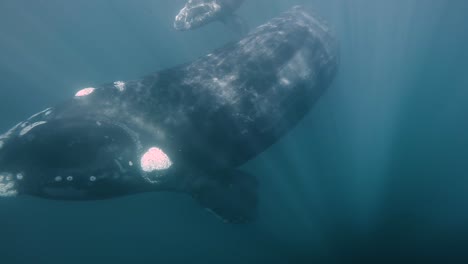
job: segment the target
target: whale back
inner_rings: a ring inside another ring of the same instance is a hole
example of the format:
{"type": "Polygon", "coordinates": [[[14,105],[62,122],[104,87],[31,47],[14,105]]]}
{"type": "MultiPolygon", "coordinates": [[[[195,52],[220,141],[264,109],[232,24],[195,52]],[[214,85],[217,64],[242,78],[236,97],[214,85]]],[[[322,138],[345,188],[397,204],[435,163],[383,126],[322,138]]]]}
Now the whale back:
{"type": "Polygon", "coordinates": [[[338,54],[335,40],[324,25],[298,8],[294,8],[255,30],[239,42],[231,43],[220,49],[191,63],[155,73],[135,82],[128,82],[128,86],[133,88],[136,105],[146,115],[145,120],[157,126],[170,141],[171,147],[178,149],[181,155],[202,167],[216,169],[240,165],[266,149],[294,126],[309,110],[322,93],[330,84],[335,74],[338,63],[338,54]]]}

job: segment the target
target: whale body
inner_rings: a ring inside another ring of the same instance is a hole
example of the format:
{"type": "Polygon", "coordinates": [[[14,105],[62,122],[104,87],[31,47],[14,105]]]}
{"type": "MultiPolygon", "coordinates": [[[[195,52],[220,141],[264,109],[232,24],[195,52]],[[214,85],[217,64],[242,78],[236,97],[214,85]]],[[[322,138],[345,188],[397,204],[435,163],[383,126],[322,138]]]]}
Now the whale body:
{"type": "Polygon", "coordinates": [[[297,124],[331,83],[338,68],[338,48],[335,40],[321,21],[295,7],[256,29],[240,41],[231,43],[190,63],[157,72],[136,80],[110,82],[102,85],[82,89],[67,101],[42,111],[21,122],[0,137],[0,196],[31,195],[50,199],[91,200],[104,199],[143,192],[162,191],[184,192],[193,196],[200,204],[226,221],[234,223],[245,222],[254,219],[257,206],[257,179],[238,167],[264,151],[297,124]]]}

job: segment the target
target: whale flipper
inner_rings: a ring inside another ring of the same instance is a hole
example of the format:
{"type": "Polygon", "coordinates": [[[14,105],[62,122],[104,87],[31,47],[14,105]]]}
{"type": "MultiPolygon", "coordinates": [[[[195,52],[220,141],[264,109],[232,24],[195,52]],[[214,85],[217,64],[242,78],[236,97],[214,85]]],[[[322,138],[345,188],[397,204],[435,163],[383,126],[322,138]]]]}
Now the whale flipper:
{"type": "Polygon", "coordinates": [[[249,31],[249,27],[246,21],[241,17],[235,14],[231,14],[231,15],[224,17],[221,21],[224,25],[232,31],[236,33],[237,35],[242,36],[246,35],[249,31]]]}
{"type": "Polygon", "coordinates": [[[256,215],[258,200],[257,189],[258,191],[258,183],[255,177],[243,171],[236,170],[224,173],[224,175],[218,175],[208,178],[205,182],[200,182],[192,189],[191,194],[205,209],[213,213],[225,222],[232,223],[243,223],[252,221],[256,215]]]}

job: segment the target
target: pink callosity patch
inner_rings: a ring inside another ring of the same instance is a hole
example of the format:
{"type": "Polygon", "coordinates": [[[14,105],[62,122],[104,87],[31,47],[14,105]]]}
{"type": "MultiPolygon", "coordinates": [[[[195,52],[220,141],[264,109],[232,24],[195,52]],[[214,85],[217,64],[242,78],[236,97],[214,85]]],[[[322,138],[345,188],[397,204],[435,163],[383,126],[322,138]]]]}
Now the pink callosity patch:
{"type": "Polygon", "coordinates": [[[94,92],[95,88],[89,87],[90,88],[85,88],[79,91],[74,95],[77,97],[79,97],[86,96],[94,92]]]}
{"type": "Polygon", "coordinates": [[[172,163],[168,156],[160,149],[156,147],[152,147],[142,156],[141,161],[141,166],[144,172],[150,172],[156,170],[163,170],[167,169],[171,167],[172,163]]]}

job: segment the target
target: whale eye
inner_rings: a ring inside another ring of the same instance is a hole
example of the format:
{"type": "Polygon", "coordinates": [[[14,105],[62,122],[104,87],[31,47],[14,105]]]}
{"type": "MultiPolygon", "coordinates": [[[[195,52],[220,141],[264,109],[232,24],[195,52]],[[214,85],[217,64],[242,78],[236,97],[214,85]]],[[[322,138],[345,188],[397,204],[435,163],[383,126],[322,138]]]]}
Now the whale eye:
{"type": "Polygon", "coordinates": [[[89,87],[87,88],[85,88],[79,91],[74,95],[77,97],[81,97],[89,95],[94,92],[95,88],[89,87]]]}
{"type": "Polygon", "coordinates": [[[164,170],[169,168],[172,166],[172,162],[166,153],[165,153],[160,149],[156,147],[152,147],[143,154],[140,161],[141,167],[145,172],[151,172],[157,170],[164,170]]]}

